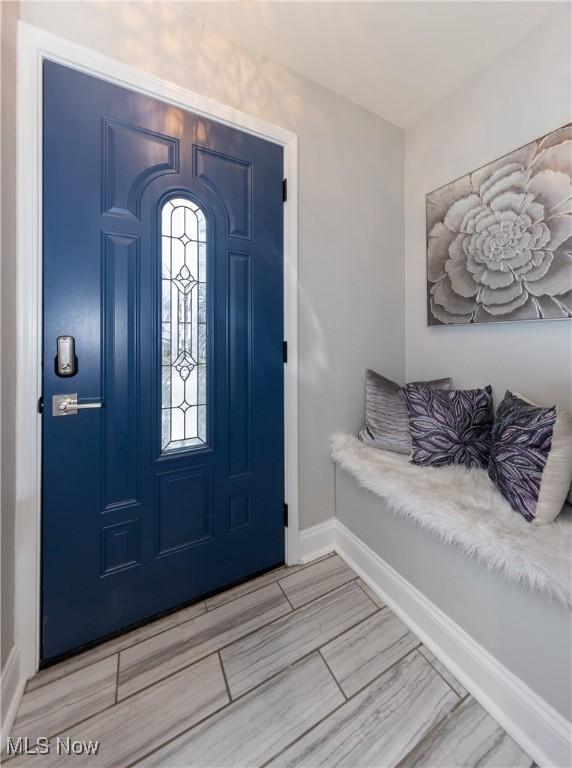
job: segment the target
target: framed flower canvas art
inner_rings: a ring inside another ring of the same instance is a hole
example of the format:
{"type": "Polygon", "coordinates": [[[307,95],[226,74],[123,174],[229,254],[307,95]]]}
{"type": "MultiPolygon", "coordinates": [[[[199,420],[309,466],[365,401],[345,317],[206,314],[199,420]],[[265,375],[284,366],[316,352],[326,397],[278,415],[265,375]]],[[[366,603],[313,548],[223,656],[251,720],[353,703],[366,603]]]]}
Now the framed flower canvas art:
{"type": "Polygon", "coordinates": [[[426,198],[427,235],[427,296],[429,325],[436,325],[572,318],[572,122],[479,169],[428,194],[426,198]]]}

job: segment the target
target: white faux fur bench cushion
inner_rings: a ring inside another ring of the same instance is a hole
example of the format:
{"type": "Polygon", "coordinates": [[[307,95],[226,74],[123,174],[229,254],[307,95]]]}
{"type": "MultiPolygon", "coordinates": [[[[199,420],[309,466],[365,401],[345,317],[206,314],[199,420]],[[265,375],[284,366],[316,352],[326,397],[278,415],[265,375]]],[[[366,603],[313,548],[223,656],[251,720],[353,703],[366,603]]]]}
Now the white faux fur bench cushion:
{"type": "Polygon", "coordinates": [[[566,507],[557,520],[549,525],[535,526],[526,521],[510,507],[489,478],[486,471],[456,466],[436,468],[411,465],[407,456],[369,447],[353,436],[335,434],[331,442],[332,457],[339,466],[354,476],[360,485],[384,498],[395,513],[411,518],[445,542],[458,545],[468,554],[478,557],[488,568],[499,571],[512,581],[518,582],[563,604],[572,606],[572,508],[566,507]]]}

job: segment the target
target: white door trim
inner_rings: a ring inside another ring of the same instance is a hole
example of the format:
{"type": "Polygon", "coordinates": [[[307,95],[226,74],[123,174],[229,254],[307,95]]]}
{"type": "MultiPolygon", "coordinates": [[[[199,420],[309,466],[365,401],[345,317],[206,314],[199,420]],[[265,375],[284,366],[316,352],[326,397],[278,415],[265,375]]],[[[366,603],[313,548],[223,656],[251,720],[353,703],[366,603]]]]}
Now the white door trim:
{"type": "Polygon", "coordinates": [[[17,203],[17,344],[16,469],[16,641],[19,647],[23,677],[30,677],[38,669],[40,625],[41,420],[37,412],[37,403],[41,393],[41,264],[42,202],[41,198],[42,106],[42,62],[49,59],[183,108],[279,144],[284,148],[284,177],[288,179],[288,199],[284,207],[284,325],[288,348],[288,362],[285,366],[285,497],[289,506],[289,525],[286,531],[286,563],[296,563],[299,555],[298,459],[297,204],[297,136],[293,133],[166,81],[144,73],[125,64],[20,21],[18,26],[17,203]]]}

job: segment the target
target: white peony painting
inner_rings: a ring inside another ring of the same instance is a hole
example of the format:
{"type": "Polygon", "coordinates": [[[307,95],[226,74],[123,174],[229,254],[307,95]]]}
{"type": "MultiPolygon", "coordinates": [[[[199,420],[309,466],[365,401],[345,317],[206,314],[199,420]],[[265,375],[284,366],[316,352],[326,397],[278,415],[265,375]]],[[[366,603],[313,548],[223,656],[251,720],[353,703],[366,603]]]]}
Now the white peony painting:
{"type": "Polygon", "coordinates": [[[428,321],[432,325],[572,318],[572,127],[571,123],[431,193],[426,197],[427,239],[428,321]]]}

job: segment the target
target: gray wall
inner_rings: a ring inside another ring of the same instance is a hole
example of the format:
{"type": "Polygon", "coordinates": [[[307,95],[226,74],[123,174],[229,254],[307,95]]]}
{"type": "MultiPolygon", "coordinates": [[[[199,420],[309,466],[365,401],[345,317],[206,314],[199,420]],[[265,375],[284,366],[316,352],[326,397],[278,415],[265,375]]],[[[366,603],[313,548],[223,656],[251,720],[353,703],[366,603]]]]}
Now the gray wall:
{"type": "Polygon", "coordinates": [[[558,403],[572,412],[572,322],[565,320],[448,327],[426,327],[426,291],[425,194],[563,125],[572,119],[572,40],[570,34],[570,5],[563,5],[563,9],[439,105],[425,117],[406,131],[405,195],[406,319],[406,367],[408,380],[451,375],[458,387],[472,387],[492,383],[497,400],[510,388],[546,405],[558,403]]]}
{"type": "Polygon", "coordinates": [[[572,675],[572,629],[569,610],[535,594],[497,574],[489,571],[473,557],[469,557],[453,546],[443,543],[411,521],[398,516],[391,512],[382,498],[359,487],[355,479],[340,469],[336,472],[337,516],[349,529],[511,671],[566,718],[572,721],[572,704],[570,686],[572,675]]]}
{"type": "Polygon", "coordinates": [[[299,203],[300,481],[301,527],[308,527],[332,516],[334,508],[334,472],[328,457],[328,438],[335,429],[358,429],[363,407],[363,373],[368,364],[376,366],[399,378],[404,372],[403,277],[403,131],[342,97],[237,45],[220,35],[187,20],[185,3],[79,3],[25,2],[20,9],[23,20],[291,130],[299,135],[300,194],[299,203]]]}
{"type": "Polygon", "coordinates": [[[14,2],[1,2],[0,6],[1,28],[1,73],[0,84],[1,106],[1,206],[0,215],[2,272],[1,277],[1,372],[0,376],[1,398],[1,470],[0,474],[1,544],[1,580],[0,667],[3,668],[14,642],[14,565],[15,475],[14,447],[15,433],[15,345],[13,341],[15,328],[15,193],[16,171],[15,133],[16,85],[16,25],[19,5],[14,2]]]}

